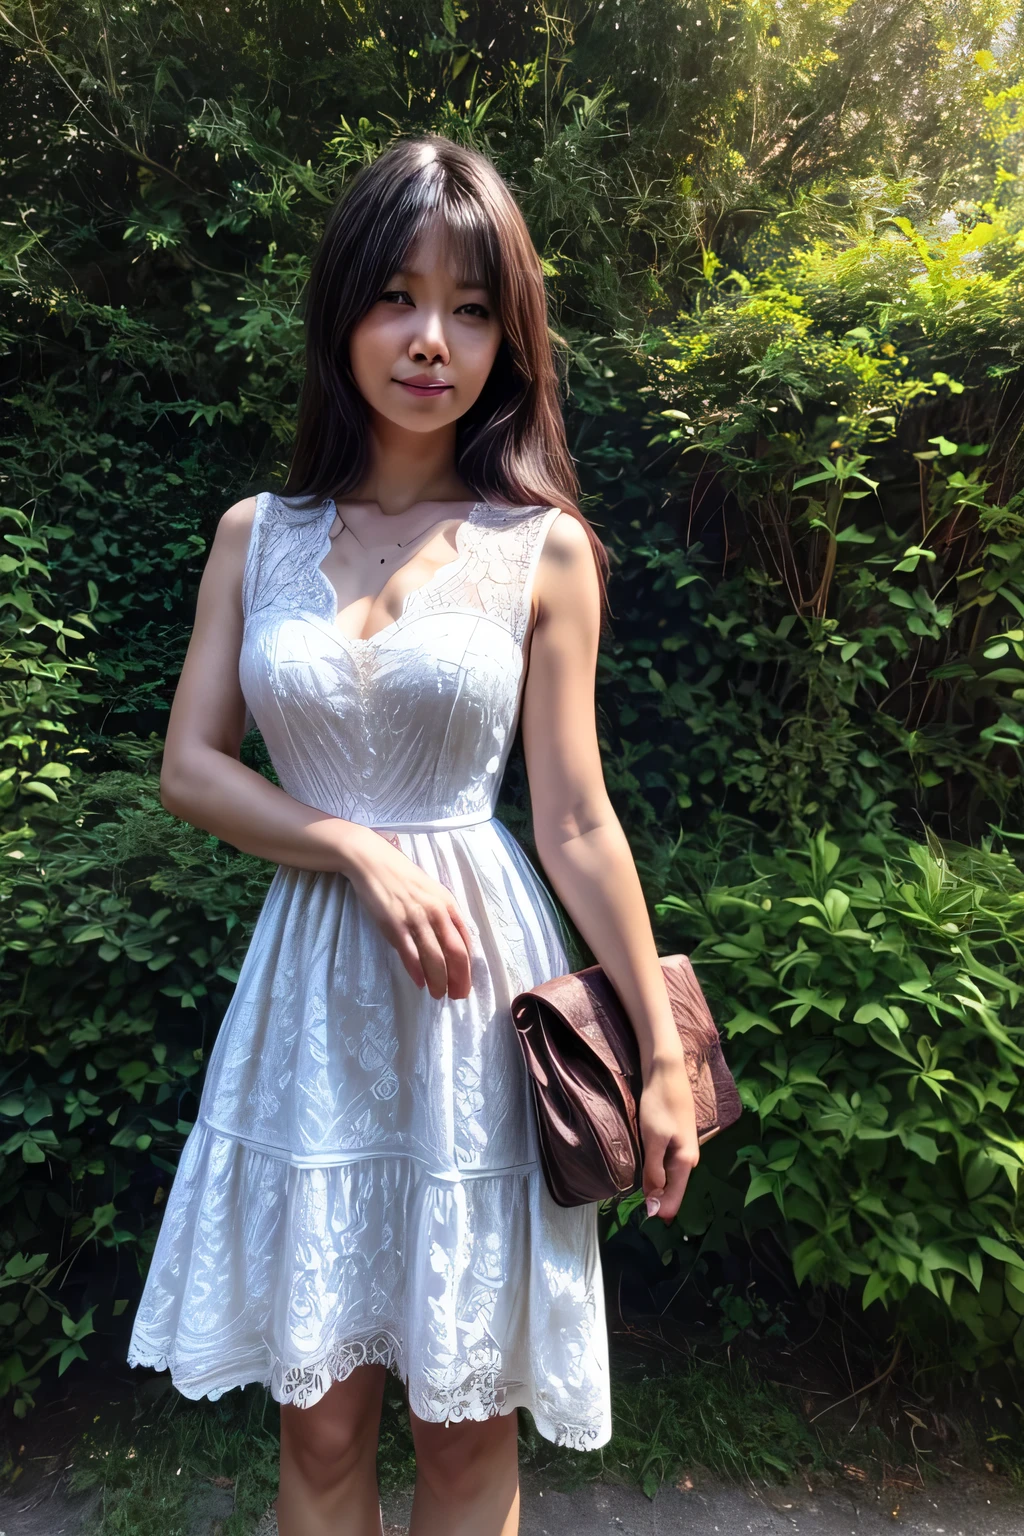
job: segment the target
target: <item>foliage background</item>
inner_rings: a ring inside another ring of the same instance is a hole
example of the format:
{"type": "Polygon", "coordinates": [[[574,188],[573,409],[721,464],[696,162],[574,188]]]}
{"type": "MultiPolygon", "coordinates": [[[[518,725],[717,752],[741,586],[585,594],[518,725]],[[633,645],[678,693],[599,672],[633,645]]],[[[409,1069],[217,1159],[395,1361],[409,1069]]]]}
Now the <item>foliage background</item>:
{"type": "MultiPolygon", "coordinates": [[[[792,1299],[843,1293],[883,1345],[966,1368],[1024,1351],[1024,1244],[1022,1240],[1024,529],[1021,465],[1024,234],[1021,12],[1004,2],[900,0],[619,0],[501,3],[251,0],[214,7],[160,0],[4,0],[0,257],[4,394],[0,652],[1,963],[0,1389],[21,1416],[44,1379],[101,1346],[121,1348],[204,1071],[271,869],[164,813],[157,794],[161,739],[209,541],[223,507],[284,474],[301,366],[301,302],[311,249],[346,178],[400,133],[437,130],[489,152],[518,195],[544,261],[566,382],[566,418],[592,518],[615,554],[614,631],[600,657],[599,698],[606,776],[645,881],[661,951],[690,951],[728,1040],[749,1114],[704,1154],[677,1224],[636,1226],[635,1200],[605,1214],[606,1237],[631,1236],[679,1292],[679,1277],[771,1275],[792,1299]]],[[[501,814],[530,849],[527,787],[518,757],[506,781],[501,814]]],[[[244,760],[272,774],[255,733],[244,760]]]]}

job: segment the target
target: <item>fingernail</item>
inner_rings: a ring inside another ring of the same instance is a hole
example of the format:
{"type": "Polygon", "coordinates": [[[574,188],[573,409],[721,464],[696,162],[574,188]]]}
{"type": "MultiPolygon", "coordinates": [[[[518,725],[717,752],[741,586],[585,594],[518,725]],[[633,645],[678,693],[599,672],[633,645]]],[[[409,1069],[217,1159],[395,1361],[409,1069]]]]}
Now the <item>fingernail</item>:
{"type": "Polygon", "coordinates": [[[660,1199],[655,1196],[648,1196],[646,1199],[646,1208],[648,1216],[654,1216],[660,1208],[660,1199]]]}

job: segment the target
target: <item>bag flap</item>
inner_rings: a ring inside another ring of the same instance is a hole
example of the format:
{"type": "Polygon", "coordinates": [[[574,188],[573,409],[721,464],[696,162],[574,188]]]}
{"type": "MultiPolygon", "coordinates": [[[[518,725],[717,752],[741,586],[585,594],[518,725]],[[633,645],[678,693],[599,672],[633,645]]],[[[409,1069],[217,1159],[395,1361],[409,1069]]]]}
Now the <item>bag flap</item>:
{"type": "Polygon", "coordinates": [[[514,998],[511,1005],[513,1019],[519,1029],[545,1027],[544,1010],[556,1016],[594,1055],[608,1073],[633,1080],[640,1071],[639,1052],[634,1033],[616,993],[601,968],[596,966],[541,983],[514,998]]]}

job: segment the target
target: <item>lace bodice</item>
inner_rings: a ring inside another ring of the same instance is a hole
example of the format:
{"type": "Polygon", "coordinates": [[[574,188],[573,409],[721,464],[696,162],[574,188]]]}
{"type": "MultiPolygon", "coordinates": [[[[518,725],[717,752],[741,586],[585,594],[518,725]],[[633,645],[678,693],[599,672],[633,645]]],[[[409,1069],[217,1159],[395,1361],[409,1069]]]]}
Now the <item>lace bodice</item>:
{"type": "Polygon", "coordinates": [[[243,577],[244,634],[238,673],[247,705],[247,725],[258,725],[281,784],[293,797],[332,814],[374,826],[477,819],[492,815],[515,728],[525,671],[524,648],[529,629],[533,578],[546,530],[558,515],[558,507],[505,508],[479,502],[456,531],[456,556],[407,597],[398,618],[368,638],[347,637],[337,626],[337,593],[320,567],[328,552],[336,508],[332,498],[308,511],[272,493],[259,494],[243,577]]]}

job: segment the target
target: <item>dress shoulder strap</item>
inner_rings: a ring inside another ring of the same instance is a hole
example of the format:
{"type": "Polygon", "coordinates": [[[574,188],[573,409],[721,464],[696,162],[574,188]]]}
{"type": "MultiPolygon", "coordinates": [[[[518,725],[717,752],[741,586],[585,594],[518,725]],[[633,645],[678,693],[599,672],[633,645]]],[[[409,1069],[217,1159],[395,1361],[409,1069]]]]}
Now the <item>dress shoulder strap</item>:
{"type": "MultiPolygon", "coordinates": [[[[304,509],[272,492],[257,493],[253,519],[242,578],[242,612],[245,625],[254,615],[281,605],[293,610],[305,600],[314,612],[323,612],[328,587],[316,574],[316,566],[323,557],[324,529],[327,502],[311,509],[304,509]]],[[[246,702],[244,735],[257,724],[246,702]]],[[[248,642],[243,631],[243,646],[248,642]]]]}
{"type": "Polygon", "coordinates": [[[453,563],[451,576],[423,592],[424,606],[436,608],[456,607],[478,609],[507,627],[520,647],[524,644],[529,626],[534,578],[546,534],[561,508],[537,506],[509,508],[480,503],[475,509],[469,524],[462,531],[461,541],[467,551],[466,559],[453,563]]]}
{"type": "Polygon", "coordinates": [[[260,610],[284,604],[292,608],[310,605],[318,614],[324,607],[324,581],[317,576],[316,567],[323,554],[325,516],[329,505],[326,501],[307,509],[273,492],[261,492],[256,497],[256,506],[242,581],[243,618],[247,619],[260,610]]]}

